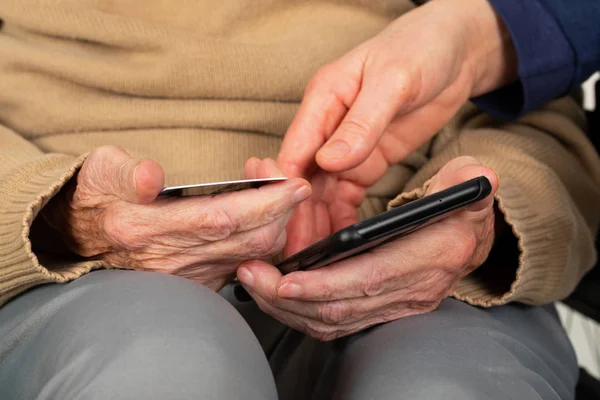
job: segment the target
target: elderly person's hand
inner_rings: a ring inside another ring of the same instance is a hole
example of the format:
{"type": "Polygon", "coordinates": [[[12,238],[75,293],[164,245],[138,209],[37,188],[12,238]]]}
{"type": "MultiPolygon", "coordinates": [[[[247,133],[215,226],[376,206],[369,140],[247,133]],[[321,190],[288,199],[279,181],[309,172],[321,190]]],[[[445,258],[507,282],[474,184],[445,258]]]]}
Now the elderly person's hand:
{"type": "MultiPolygon", "coordinates": [[[[420,313],[434,310],[443,299],[450,295],[458,281],[483,263],[487,257],[494,240],[494,199],[490,196],[436,223],[363,254],[312,271],[296,271],[283,276],[277,268],[261,261],[244,262],[238,269],[237,276],[247,291],[255,300],[261,309],[288,325],[320,340],[329,340],[354,333],[373,325],[420,313]]],[[[483,174],[489,179],[495,194],[499,180],[493,171],[483,166],[472,157],[461,157],[451,161],[434,176],[427,191],[430,194],[483,174]]]]}
{"type": "MultiPolygon", "coordinates": [[[[307,181],[299,178],[244,191],[212,196],[177,198],[156,198],[163,185],[164,173],[160,165],[154,161],[135,159],[118,147],[105,146],[97,149],[88,156],[71,189],[64,191],[44,214],[50,225],[59,230],[66,239],[71,250],[82,256],[104,260],[115,266],[140,270],[164,272],[190,278],[218,291],[235,275],[235,268],[244,260],[269,258],[279,252],[286,242],[285,228],[294,207],[310,195],[311,189],[307,181]]],[[[282,176],[273,160],[260,161],[252,158],[248,163],[252,168],[254,177],[282,176]]]]}

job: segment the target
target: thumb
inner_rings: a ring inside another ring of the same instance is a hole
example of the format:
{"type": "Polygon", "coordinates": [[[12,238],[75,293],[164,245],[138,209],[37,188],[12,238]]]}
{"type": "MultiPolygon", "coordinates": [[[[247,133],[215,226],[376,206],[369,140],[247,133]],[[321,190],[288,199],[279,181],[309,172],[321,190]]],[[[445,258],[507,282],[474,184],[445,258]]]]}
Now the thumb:
{"type": "Polygon", "coordinates": [[[111,195],[128,202],[139,204],[146,204],[155,200],[164,184],[164,171],[158,162],[146,159],[135,159],[124,150],[115,146],[102,146],[94,151],[87,160],[89,164],[85,174],[91,185],[96,188],[104,195],[111,195]]]}
{"type": "Polygon", "coordinates": [[[365,50],[357,48],[334,62],[321,68],[312,78],[307,86],[300,106],[284,138],[277,160],[284,174],[291,177],[301,176],[305,177],[315,170],[315,156],[326,141],[335,131],[359,93],[362,79],[362,70],[365,50]]]}
{"type": "Polygon", "coordinates": [[[342,121],[335,131],[316,155],[316,160],[320,167],[327,171],[338,172],[347,170],[356,167],[366,160],[374,150],[384,132],[397,113],[404,110],[412,104],[416,95],[416,86],[409,74],[394,74],[382,72],[376,70],[371,73],[365,73],[361,90],[342,121]]]}
{"type": "Polygon", "coordinates": [[[497,191],[499,184],[499,179],[497,174],[494,170],[484,166],[476,158],[469,156],[460,156],[450,161],[442,167],[436,175],[432,179],[426,194],[427,195],[446,189],[450,187],[480,176],[485,176],[492,186],[491,195],[467,207],[467,211],[477,212],[492,206],[494,201],[494,196],[497,191]]]}

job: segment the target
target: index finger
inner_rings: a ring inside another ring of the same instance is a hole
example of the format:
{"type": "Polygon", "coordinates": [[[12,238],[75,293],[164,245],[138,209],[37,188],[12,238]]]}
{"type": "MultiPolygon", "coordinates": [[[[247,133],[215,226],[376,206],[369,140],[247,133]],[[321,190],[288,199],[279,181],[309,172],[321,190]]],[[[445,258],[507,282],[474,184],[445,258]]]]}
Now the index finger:
{"type": "Polygon", "coordinates": [[[311,192],[310,184],[306,180],[299,178],[292,178],[286,181],[268,184],[256,189],[250,189],[213,196],[192,196],[183,198],[167,199],[162,199],[148,206],[142,207],[136,211],[136,219],[148,221],[156,234],[167,231],[192,232],[207,240],[220,240],[236,232],[245,232],[268,224],[285,215],[301,202],[310,196],[311,192]]]}
{"type": "Polygon", "coordinates": [[[337,128],[360,91],[362,67],[361,61],[353,52],[346,55],[335,62],[320,69],[311,80],[307,87],[301,104],[284,138],[277,160],[286,176],[307,176],[315,165],[315,157],[318,151],[337,128]]]}

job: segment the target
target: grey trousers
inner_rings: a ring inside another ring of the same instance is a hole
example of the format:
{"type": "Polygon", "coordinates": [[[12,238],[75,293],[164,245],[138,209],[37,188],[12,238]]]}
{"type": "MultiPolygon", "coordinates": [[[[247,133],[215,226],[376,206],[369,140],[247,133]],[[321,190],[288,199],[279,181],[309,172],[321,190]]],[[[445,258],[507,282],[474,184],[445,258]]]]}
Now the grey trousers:
{"type": "Polygon", "coordinates": [[[461,399],[573,399],[578,370],[575,355],[552,307],[529,307],[510,305],[487,310],[479,309],[451,299],[445,300],[437,311],[375,327],[350,337],[327,343],[317,342],[285,327],[259,311],[253,303],[240,304],[231,299],[231,287],[226,287],[220,295],[185,279],[159,274],[125,271],[95,271],[69,284],[38,287],[18,297],[0,309],[0,399],[68,400],[73,399],[345,399],[461,399]]]}

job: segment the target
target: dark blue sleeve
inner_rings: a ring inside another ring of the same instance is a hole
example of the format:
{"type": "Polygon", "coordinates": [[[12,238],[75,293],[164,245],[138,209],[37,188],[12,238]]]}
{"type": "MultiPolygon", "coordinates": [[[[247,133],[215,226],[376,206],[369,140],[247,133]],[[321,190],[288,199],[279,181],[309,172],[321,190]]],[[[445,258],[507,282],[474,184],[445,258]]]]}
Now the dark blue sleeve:
{"type": "Polygon", "coordinates": [[[519,61],[518,72],[520,81],[472,100],[480,107],[497,118],[506,119],[516,118],[526,112],[541,106],[548,101],[568,93],[579,85],[600,67],[600,1],[596,0],[490,0],[510,32],[517,51],[519,61]]]}

